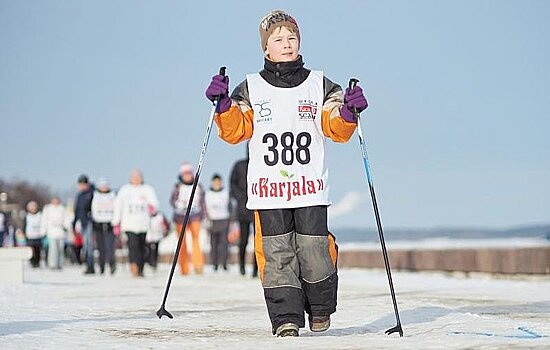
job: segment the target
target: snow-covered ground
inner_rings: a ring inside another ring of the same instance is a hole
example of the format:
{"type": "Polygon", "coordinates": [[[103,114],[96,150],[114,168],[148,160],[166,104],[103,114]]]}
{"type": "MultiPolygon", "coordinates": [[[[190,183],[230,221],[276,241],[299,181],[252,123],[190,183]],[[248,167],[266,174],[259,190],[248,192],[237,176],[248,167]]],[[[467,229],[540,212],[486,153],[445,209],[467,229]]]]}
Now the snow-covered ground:
{"type": "Polygon", "coordinates": [[[436,273],[408,273],[394,272],[394,281],[405,335],[400,339],[398,335],[386,336],[384,331],[396,324],[384,271],[345,269],[340,271],[339,305],[331,329],[323,333],[313,333],[303,329],[298,339],[272,337],[259,280],[238,275],[236,265],[226,273],[213,273],[208,266],[204,275],[183,277],[175,274],[166,308],[176,317],[158,319],[155,314],[161,302],[170,266],[162,265],[156,273],[146,269],[146,278],[136,280],[130,277],[126,266],[122,265],[114,276],[83,276],[80,268],[69,267],[60,272],[26,269],[25,284],[17,286],[0,286],[0,349],[149,349],[442,349],[550,349],[550,278],[545,276],[503,279],[478,274],[468,278],[436,273]]]}

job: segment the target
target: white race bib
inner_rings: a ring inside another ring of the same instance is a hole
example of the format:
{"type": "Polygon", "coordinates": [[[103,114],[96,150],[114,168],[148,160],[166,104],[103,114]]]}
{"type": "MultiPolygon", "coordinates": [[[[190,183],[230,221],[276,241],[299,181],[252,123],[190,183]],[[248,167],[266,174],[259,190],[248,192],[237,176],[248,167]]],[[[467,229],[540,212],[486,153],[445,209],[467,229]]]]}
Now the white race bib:
{"type": "Polygon", "coordinates": [[[317,205],[329,205],[328,171],[325,156],[325,137],[322,130],[321,117],[324,96],[323,85],[323,72],[311,71],[307,79],[297,87],[289,88],[280,88],[270,85],[258,74],[247,75],[250,100],[254,110],[254,132],[249,144],[248,191],[247,209],[262,209],[293,208],[317,205]]]}

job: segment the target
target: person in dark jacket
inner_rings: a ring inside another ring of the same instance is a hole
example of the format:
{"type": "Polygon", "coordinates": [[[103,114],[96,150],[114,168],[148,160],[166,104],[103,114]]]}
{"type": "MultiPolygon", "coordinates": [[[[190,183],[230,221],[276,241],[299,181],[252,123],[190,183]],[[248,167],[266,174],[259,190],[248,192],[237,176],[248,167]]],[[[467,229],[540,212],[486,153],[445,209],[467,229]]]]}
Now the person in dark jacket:
{"type": "Polygon", "coordinates": [[[10,216],[7,212],[0,211],[0,247],[4,246],[3,245],[4,239],[9,234],[10,230],[11,223],[10,216]]]}
{"type": "Polygon", "coordinates": [[[94,186],[89,183],[89,178],[85,175],[80,175],[78,179],[78,187],[79,191],[76,197],[74,217],[72,224],[74,232],[82,234],[84,241],[84,250],[86,263],[87,267],[84,273],[87,274],[94,274],[94,242],[92,228],[91,206],[94,190],[94,186]]]}
{"type": "MultiPolygon", "coordinates": [[[[230,183],[231,181],[230,191],[231,197],[235,198],[237,205],[237,218],[239,222],[240,230],[239,253],[239,264],[241,276],[246,274],[246,251],[249,239],[250,229],[251,224],[254,222],[254,212],[246,208],[246,204],[248,199],[247,190],[247,179],[248,161],[248,153],[246,158],[239,160],[235,163],[231,172],[230,183]]],[[[258,273],[258,269],[255,257],[255,254],[252,254],[252,263],[253,269],[252,276],[257,277],[258,273]]]]}

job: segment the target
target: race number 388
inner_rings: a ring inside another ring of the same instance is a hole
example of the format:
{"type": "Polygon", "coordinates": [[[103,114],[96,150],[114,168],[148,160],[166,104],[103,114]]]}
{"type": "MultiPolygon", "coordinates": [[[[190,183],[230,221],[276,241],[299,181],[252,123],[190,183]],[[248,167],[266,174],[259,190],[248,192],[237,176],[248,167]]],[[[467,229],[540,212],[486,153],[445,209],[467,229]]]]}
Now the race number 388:
{"type": "Polygon", "coordinates": [[[295,137],[293,133],[289,132],[284,132],[279,137],[272,133],[268,133],[263,136],[262,142],[268,145],[268,154],[263,156],[265,163],[269,166],[274,166],[278,164],[279,160],[285,165],[292,165],[296,159],[296,161],[304,165],[309,163],[311,158],[309,148],[312,138],[310,134],[306,132],[301,132],[295,137]]]}

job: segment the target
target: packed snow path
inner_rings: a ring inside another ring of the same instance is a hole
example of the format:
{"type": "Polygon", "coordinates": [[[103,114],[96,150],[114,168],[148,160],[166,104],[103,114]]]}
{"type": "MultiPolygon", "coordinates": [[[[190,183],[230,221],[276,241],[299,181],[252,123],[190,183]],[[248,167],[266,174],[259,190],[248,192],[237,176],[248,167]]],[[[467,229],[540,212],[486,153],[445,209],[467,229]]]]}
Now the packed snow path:
{"type": "Polygon", "coordinates": [[[155,314],[161,303],[169,269],[167,264],[154,273],[147,269],[145,279],[133,279],[123,264],[114,276],[83,276],[80,268],[69,267],[60,272],[26,268],[25,273],[26,284],[18,286],[0,286],[0,348],[5,349],[69,349],[82,348],[105,349],[346,349],[550,349],[550,278],[546,276],[508,279],[498,279],[485,275],[477,275],[469,278],[435,273],[416,273],[394,272],[394,281],[405,335],[402,339],[396,334],[387,337],[383,332],[396,324],[385,272],[345,268],[340,271],[339,304],[330,329],[323,333],[312,333],[302,328],[300,338],[277,338],[272,336],[259,280],[238,275],[236,266],[232,266],[229,272],[211,272],[208,265],[204,275],[183,277],[175,274],[166,308],[174,315],[174,319],[158,319],[155,314]]]}

